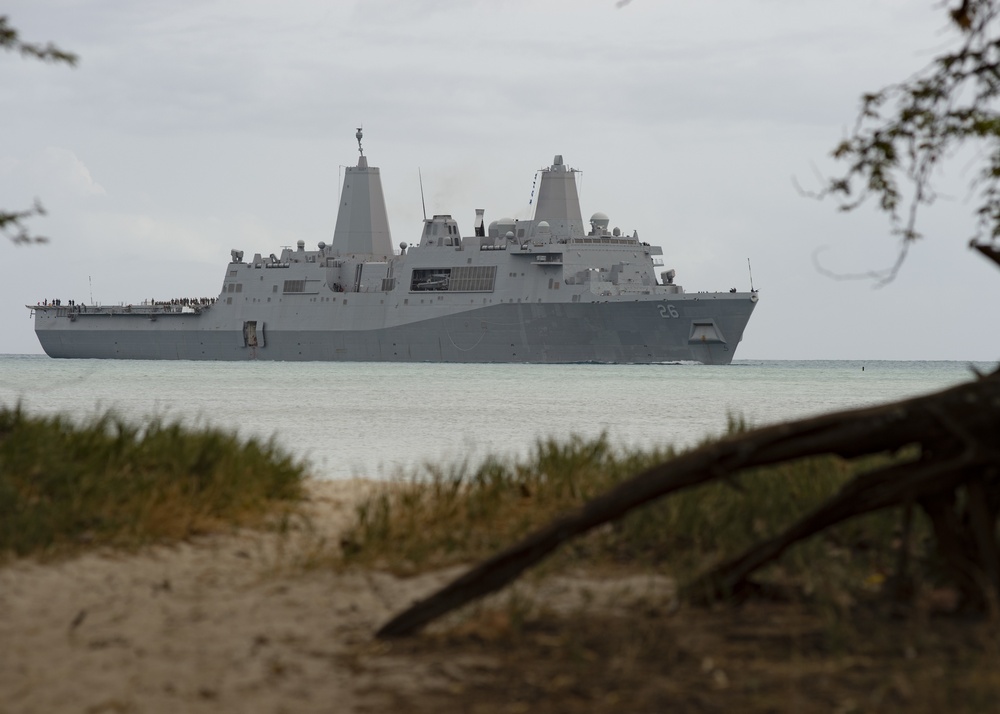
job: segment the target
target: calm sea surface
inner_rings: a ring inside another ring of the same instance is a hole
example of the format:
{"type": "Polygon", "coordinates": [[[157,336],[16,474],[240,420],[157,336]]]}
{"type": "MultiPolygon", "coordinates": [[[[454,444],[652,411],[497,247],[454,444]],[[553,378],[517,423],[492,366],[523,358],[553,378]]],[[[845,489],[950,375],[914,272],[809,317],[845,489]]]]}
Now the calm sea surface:
{"type": "Polygon", "coordinates": [[[170,362],[81,360],[56,360],[43,356],[0,355],[0,404],[11,406],[20,402],[29,413],[64,413],[82,418],[111,409],[131,420],[155,415],[195,425],[207,424],[237,431],[243,436],[272,437],[287,451],[310,462],[315,476],[334,479],[353,476],[386,477],[428,461],[478,459],[488,454],[525,455],[539,438],[607,433],[614,444],[633,446],[664,444],[688,445],[725,431],[728,415],[740,416],[755,427],[792,418],[919,395],[971,379],[973,366],[986,372],[993,364],[958,362],[738,361],[726,368],[695,365],[496,365],[170,362]]]}

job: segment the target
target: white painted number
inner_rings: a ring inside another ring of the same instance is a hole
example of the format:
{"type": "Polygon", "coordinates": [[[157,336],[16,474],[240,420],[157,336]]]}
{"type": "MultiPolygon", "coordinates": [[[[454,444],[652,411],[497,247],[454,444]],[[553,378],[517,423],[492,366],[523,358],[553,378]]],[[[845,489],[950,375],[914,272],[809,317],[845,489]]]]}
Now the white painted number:
{"type": "Polygon", "coordinates": [[[662,318],[678,318],[679,314],[675,306],[671,304],[661,304],[657,307],[662,318]]]}

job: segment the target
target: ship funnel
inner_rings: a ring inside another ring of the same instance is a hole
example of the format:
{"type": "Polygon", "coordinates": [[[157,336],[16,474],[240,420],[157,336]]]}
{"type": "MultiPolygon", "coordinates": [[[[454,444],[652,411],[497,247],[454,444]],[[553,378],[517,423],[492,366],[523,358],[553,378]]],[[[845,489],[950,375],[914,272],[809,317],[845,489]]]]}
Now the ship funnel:
{"type": "Polygon", "coordinates": [[[583,223],[575,177],[576,171],[564,165],[562,155],[556,155],[551,166],[542,171],[537,196],[534,218],[535,222],[545,221],[549,223],[553,236],[560,237],[583,234],[583,223]]]}
{"type": "Polygon", "coordinates": [[[341,255],[354,254],[391,256],[393,251],[379,169],[368,166],[367,159],[361,152],[361,129],[358,129],[359,157],[357,167],[346,167],[332,246],[333,253],[341,255]]]}

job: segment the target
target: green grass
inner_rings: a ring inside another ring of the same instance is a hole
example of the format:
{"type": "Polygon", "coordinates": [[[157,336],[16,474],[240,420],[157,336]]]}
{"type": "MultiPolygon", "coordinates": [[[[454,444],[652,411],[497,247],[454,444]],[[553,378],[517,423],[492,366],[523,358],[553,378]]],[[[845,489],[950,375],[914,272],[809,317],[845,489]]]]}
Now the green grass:
{"type": "MultiPolygon", "coordinates": [[[[275,504],[289,505],[302,497],[304,468],[271,442],[242,441],[232,434],[205,427],[191,429],[156,419],[137,427],[109,413],[79,425],[63,417],[32,417],[17,409],[0,409],[0,558],[63,552],[99,544],[132,548],[148,543],[181,539],[216,528],[259,524],[275,513],[275,504]]],[[[359,506],[356,520],[343,539],[343,561],[406,573],[483,559],[644,469],[675,456],[670,449],[639,450],[615,449],[603,438],[539,441],[527,458],[427,465],[383,488],[359,506]]],[[[556,566],[578,564],[654,568],[685,579],[779,531],[835,493],[852,475],[879,462],[870,458],[861,465],[830,457],[804,460],[746,472],[727,482],[716,482],[674,494],[567,544],[552,559],[556,566]]],[[[856,519],[794,548],[772,572],[794,578],[807,589],[823,588],[831,582],[878,583],[893,569],[898,516],[890,512],[856,519]]]]}
{"type": "MultiPolygon", "coordinates": [[[[482,559],[516,542],[535,529],[646,468],[674,456],[670,450],[637,451],[613,449],[605,438],[539,442],[526,459],[504,461],[491,457],[477,464],[462,462],[444,468],[428,465],[391,484],[359,506],[355,523],[343,540],[345,562],[377,566],[404,573],[482,559]]],[[[569,543],[554,557],[556,563],[656,568],[685,579],[767,537],[772,536],[833,495],[854,475],[886,461],[872,458],[856,463],[824,456],[748,471],[727,482],[714,482],[668,496],[569,543]]],[[[791,573],[813,591],[827,581],[847,579],[857,584],[879,582],[893,569],[898,541],[898,513],[886,511],[850,521],[794,548],[775,570],[780,577],[791,573]]]]}
{"type": "Polygon", "coordinates": [[[191,429],[156,419],[137,427],[109,413],[80,424],[60,416],[48,417],[29,416],[18,408],[0,407],[0,559],[69,551],[85,546],[100,545],[135,547],[151,542],[181,539],[223,526],[260,523],[273,510],[276,502],[291,503],[302,497],[303,467],[271,442],[241,441],[236,435],[210,428],[191,429]]]}

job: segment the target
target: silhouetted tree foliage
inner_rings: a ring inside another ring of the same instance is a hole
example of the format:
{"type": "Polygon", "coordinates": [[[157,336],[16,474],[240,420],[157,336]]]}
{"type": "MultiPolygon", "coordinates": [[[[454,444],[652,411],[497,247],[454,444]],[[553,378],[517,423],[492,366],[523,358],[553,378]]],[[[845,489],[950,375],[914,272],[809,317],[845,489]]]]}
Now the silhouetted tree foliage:
{"type": "MultiPolygon", "coordinates": [[[[44,45],[26,42],[20,39],[18,32],[9,23],[7,16],[0,16],[0,47],[9,51],[19,52],[22,56],[39,59],[47,62],[64,63],[74,67],[78,60],[77,55],[62,50],[50,43],[44,45]]],[[[33,207],[20,211],[9,211],[0,209],[0,232],[16,244],[48,242],[46,237],[31,235],[26,222],[31,217],[45,215],[45,210],[37,198],[33,207]]]]}
{"type": "Polygon", "coordinates": [[[40,202],[36,199],[34,206],[24,211],[12,212],[0,210],[0,232],[16,244],[35,243],[48,243],[48,238],[36,235],[31,235],[25,221],[33,216],[43,216],[46,212],[40,202]]]}
{"type": "Polygon", "coordinates": [[[957,36],[957,48],[936,57],[927,67],[905,81],[862,96],[861,107],[854,129],[833,151],[833,157],[847,163],[846,173],[829,180],[824,192],[841,198],[840,209],[850,211],[873,198],[890,220],[893,233],[902,237],[902,247],[895,265],[875,277],[888,281],[896,274],[911,243],[922,236],[916,227],[919,207],[933,203],[937,195],[934,187],[935,169],[964,145],[975,145],[983,161],[970,187],[976,198],[977,229],[971,241],[996,241],[1000,234],[1000,112],[997,107],[1000,90],[1000,6],[999,0],[963,0],[941,4],[947,10],[948,26],[957,36]]]}
{"type": "Polygon", "coordinates": [[[16,30],[9,23],[8,16],[0,16],[0,46],[10,51],[18,51],[24,56],[57,63],[61,62],[74,66],[78,60],[77,55],[61,50],[51,43],[44,45],[25,42],[21,40],[16,30]]]}

